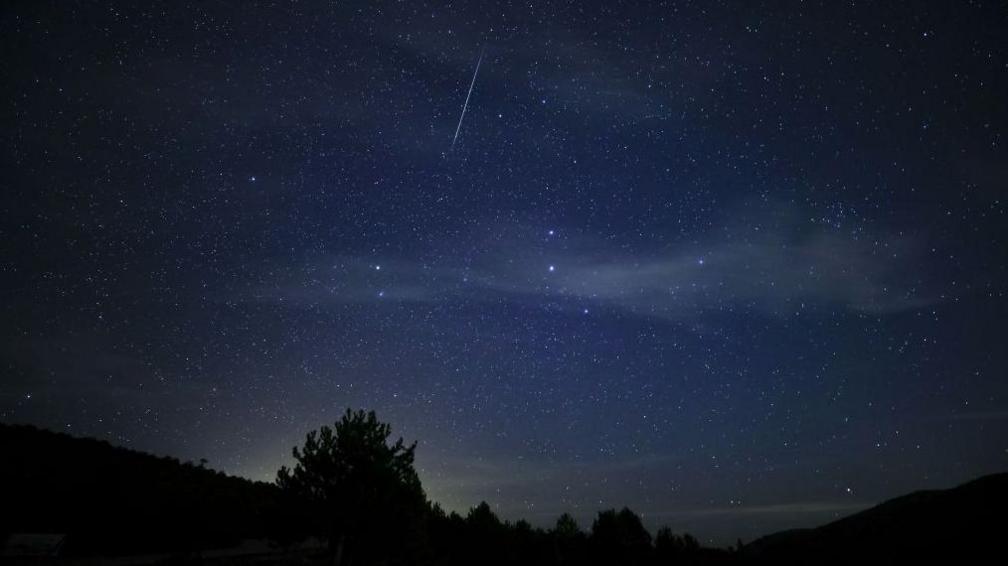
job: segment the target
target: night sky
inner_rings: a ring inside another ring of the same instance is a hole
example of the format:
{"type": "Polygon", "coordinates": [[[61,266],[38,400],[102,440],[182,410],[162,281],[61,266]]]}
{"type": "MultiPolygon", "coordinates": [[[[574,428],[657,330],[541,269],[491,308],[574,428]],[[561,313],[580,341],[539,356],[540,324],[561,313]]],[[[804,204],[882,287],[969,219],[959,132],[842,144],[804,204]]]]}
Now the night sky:
{"type": "Polygon", "coordinates": [[[816,525],[911,490],[944,487],[1008,468],[1008,222],[1005,193],[1008,176],[1008,11],[1001,2],[776,2],[616,3],[241,2],[4,2],[0,21],[0,421],[36,425],[209,465],[233,474],[270,481],[308,430],[335,421],[347,407],[371,409],[417,446],[417,468],[430,498],[460,512],[484,499],[503,517],[547,525],[569,510],[586,526],[601,508],[631,506],[652,527],[665,523],[719,545],[789,527],[816,525]]]}

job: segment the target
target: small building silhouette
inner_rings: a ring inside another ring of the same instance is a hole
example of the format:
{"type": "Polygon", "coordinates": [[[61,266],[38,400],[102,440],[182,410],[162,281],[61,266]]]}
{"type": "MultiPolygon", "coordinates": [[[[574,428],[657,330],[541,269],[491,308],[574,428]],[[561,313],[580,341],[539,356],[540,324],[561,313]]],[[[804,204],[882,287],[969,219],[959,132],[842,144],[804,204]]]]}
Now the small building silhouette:
{"type": "Polygon", "coordinates": [[[7,557],[58,557],[66,537],[66,534],[44,533],[13,533],[6,538],[0,548],[0,556],[7,557]]]}

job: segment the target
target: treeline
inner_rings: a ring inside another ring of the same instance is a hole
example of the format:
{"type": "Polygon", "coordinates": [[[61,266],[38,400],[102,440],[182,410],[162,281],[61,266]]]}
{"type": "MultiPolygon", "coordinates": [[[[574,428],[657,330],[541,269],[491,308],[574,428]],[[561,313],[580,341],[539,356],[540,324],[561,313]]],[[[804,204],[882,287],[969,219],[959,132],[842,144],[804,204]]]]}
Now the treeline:
{"type": "Polygon", "coordinates": [[[484,501],[463,517],[455,513],[446,514],[434,505],[430,526],[432,563],[455,565],[471,564],[506,565],[638,565],[723,564],[733,562],[738,556],[735,552],[701,547],[697,540],[688,534],[676,535],[667,528],[660,529],[653,538],[636,514],[629,509],[601,511],[588,530],[582,530],[570,515],[563,514],[552,529],[539,529],[522,520],[513,523],[499,520],[484,501]]]}
{"type": "Polygon", "coordinates": [[[650,566],[684,564],[774,564],[979,563],[998,552],[1008,501],[1008,474],[990,475],[953,489],[911,494],[817,528],[778,533],[733,549],[703,548],[694,537],[661,529],[652,535],[630,509],[601,511],[584,527],[565,513],[550,528],[537,528],[524,521],[509,522],[499,519],[485,502],[462,514],[446,511],[427,499],[413,466],[414,445],[390,441],[391,428],[370,413],[349,411],[334,426],[312,431],[293,452],[294,467],[279,470],[275,484],[255,482],[213,471],[201,463],[183,462],[24,426],[0,426],[0,541],[9,533],[59,533],[67,535],[61,554],[65,557],[168,554],[177,562],[213,562],[206,550],[232,546],[245,539],[269,540],[273,546],[267,564],[401,565],[525,565],[650,566]],[[322,544],[302,545],[308,539],[322,544]]]}
{"type": "Polygon", "coordinates": [[[500,520],[485,502],[471,509],[465,517],[444,511],[427,500],[413,466],[415,445],[406,445],[401,438],[392,443],[390,426],[379,421],[373,412],[349,411],[332,428],[325,426],[308,434],[302,446],[293,448],[294,468],[280,468],[277,483],[290,506],[299,510],[304,530],[329,541],[329,553],[335,564],[543,565],[649,565],[721,563],[733,557],[729,552],[703,548],[689,535],[677,536],[665,528],[653,538],[636,514],[628,509],[600,511],[588,531],[583,531],[570,515],[561,515],[553,529],[536,529],[524,520],[513,523],[500,520]]]}
{"type": "Polygon", "coordinates": [[[185,462],[113,446],[103,441],[73,437],[28,426],[0,425],[4,464],[0,466],[0,540],[14,532],[62,533],[67,535],[61,554],[66,557],[162,554],[194,557],[202,550],[232,546],[246,539],[269,539],[279,555],[310,537],[322,541],[326,549],[313,559],[318,563],[367,564],[515,565],[618,564],[685,564],[716,563],[731,555],[727,552],[702,548],[693,537],[660,530],[653,539],[637,515],[628,509],[603,511],[583,530],[570,515],[562,515],[551,529],[537,528],[525,521],[510,522],[499,519],[485,501],[463,515],[447,511],[426,499],[412,465],[412,448],[385,442],[390,429],[367,413],[348,413],[334,430],[314,432],[296,454],[310,469],[301,468],[317,485],[297,484],[297,469],[280,471],[277,485],[251,481],[208,469],[204,463],[185,462]]]}

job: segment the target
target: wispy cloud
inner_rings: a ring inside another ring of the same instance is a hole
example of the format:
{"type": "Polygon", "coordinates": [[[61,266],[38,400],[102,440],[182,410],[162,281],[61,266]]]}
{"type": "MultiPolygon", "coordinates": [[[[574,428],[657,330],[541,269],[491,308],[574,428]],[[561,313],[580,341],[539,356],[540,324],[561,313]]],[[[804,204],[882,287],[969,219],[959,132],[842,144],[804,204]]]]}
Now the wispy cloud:
{"type": "Polygon", "coordinates": [[[863,312],[883,313],[914,309],[934,301],[907,282],[908,255],[914,253],[912,243],[899,240],[864,243],[824,234],[795,244],[767,239],[757,242],[737,242],[712,245],[692,245],[666,253],[643,257],[621,257],[601,260],[591,256],[557,256],[550,277],[531,282],[518,277],[503,277],[497,274],[487,280],[490,286],[505,291],[593,300],[645,316],[674,317],[711,309],[739,308],[778,313],[792,313],[807,306],[835,306],[863,312]]]}
{"type": "Polygon", "coordinates": [[[481,240],[473,247],[482,251],[461,261],[447,258],[429,262],[368,257],[337,257],[317,261],[297,271],[257,278],[264,283],[244,295],[243,300],[296,305],[313,305],[394,302],[434,302],[464,298],[471,301],[571,301],[588,307],[604,307],[643,317],[679,319],[713,311],[746,311],[787,317],[808,308],[844,309],[871,314],[893,313],[925,307],[938,299],[924,287],[923,276],[913,269],[919,263],[920,246],[910,238],[886,235],[856,238],[824,230],[799,238],[763,233],[757,238],[716,241],[712,238],[658,250],[634,253],[605,240],[570,237],[558,246],[543,245],[541,231],[502,227],[496,237],[481,240]]]}
{"type": "Polygon", "coordinates": [[[324,305],[409,302],[433,302],[449,296],[457,290],[459,281],[463,279],[458,270],[452,267],[433,268],[428,265],[407,260],[377,259],[370,257],[338,256],[315,261],[296,271],[273,272],[256,275],[262,282],[248,291],[239,294],[238,299],[251,302],[281,304],[300,307],[324,305]]]}

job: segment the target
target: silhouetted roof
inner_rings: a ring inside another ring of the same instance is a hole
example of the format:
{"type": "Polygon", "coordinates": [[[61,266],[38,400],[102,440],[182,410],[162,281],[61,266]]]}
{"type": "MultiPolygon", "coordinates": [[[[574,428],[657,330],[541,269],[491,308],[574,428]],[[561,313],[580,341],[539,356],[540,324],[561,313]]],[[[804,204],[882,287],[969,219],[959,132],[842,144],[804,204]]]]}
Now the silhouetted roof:
{"type": "Polygon", "coordinates": [[[4,542],[0,555],[7,557],[28,556],[57,556],[65,539],[65,534],[41,533],[15,533],[8,536],[4,542]]]}

